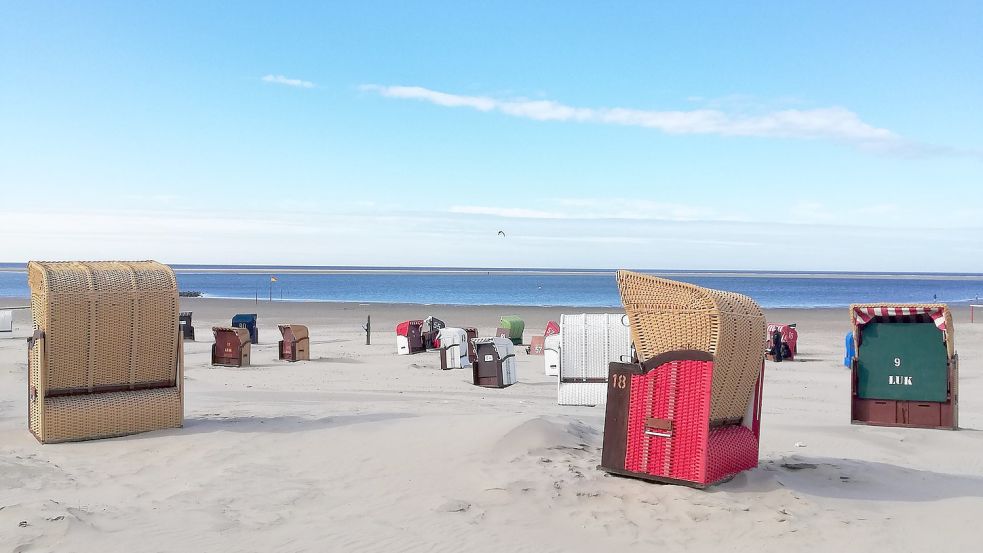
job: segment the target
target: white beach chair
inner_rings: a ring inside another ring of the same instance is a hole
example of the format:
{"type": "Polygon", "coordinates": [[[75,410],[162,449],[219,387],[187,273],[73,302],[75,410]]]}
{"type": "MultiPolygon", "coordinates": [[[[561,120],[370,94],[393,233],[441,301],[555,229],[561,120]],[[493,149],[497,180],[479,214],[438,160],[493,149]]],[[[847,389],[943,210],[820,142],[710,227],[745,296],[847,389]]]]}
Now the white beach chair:
{"type": "Polygon", "coordinates": [[[560,359],[561,335],[557,334],[544,337],[544,356],[545,374],[548,376],[559,376],[560,359]]]}
{"type": "Polygon", "coordinates": [[[486,337],[472,339],[477,355],[477,359],[473,366],[473,385],[497,388],[504,388],[518,382],[517,373],[517,367],[513,344],[510,339],[498,337],[486,337]]]}
{"type": "Polygon", "coordinates": [[[461,328],[447,327],[439,329],[437,337],[440,343],[441,357],[441,369],[464,368],[470,368],[471,366],[467,346],[467,334],[465,330],[461,328]]]}
{"type": "Polygon", "coordinates": [[[597,405],[606,403],[608,376],[608,363],[613,362],[629,362],[631,357],[631,340],[627,317],[622,314],[581,314],[577,315],[561,315],[560,323],[561,329],[560,361],[558,369],[558,405],[597,405]]]}

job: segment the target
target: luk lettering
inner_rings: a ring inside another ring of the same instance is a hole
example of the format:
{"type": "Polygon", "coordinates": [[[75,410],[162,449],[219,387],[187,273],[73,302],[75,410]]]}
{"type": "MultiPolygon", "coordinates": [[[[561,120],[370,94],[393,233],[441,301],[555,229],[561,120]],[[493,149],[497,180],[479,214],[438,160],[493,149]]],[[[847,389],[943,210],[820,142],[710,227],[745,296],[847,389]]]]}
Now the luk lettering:
{"type": "Polygon", "coordinates": [[[889,385],[898,385],[913,386],[913,377],[909,376],[895,375],[889,375],[889,385]]]}

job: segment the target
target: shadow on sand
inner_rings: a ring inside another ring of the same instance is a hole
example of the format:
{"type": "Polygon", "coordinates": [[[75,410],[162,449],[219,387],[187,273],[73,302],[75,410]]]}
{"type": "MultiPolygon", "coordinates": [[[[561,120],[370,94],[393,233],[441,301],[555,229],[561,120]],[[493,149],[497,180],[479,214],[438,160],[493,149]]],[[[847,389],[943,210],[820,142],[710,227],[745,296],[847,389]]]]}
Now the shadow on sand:
{"type": "Polygon", "coordinates": [[[738,475],[732,480],[714,489],[734,493],[762,493],[784,488],[805,495],[856,500],[923,502],[962,497],[983,497],[983,477],[942,473],[908,468],[886,463],[858,460],[793,455],[774,459],[762,459],[757,469],[738,475]]]}
{"type": "Polygon", "coordinates": [[[296,416],[266,417],[247,416],[237,417],[228,417],[217,415],[207,415],[185,419],[183,428],[158,431],[117,438],[123,440],[133,440],[159,438],[166,436],[182,436],[218,432],[265,433],[275,434],[305,432],[333,428],[410,418],[418,416],[410,413],[374,413],[372,414],[331,416],[314,419],[296,416]]]}

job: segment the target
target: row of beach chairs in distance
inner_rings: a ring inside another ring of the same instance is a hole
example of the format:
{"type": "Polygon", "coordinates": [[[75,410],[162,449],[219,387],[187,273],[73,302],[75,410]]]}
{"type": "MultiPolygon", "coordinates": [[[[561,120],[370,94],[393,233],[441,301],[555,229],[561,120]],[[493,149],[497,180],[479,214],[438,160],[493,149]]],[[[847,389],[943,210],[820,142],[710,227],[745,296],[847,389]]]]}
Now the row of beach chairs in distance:
{"type": "MultiPolygon", "coordinates": [[[[220,326],[212,327],[214,338],[211,355],[211,365],[237,367],[249,366],[251,358],[251,345],[259,342],[257,314],[236,314],[232,319],[231,326],[220,326]]],[[[278,360],[292,362],[310,360],[310,350],[309,330],[305,325],[295,324],[279,324],[278,328],[282,337],[278,344],[278,360]]],[[[193,312],[180,312],[179,317],[179,329],[184,340],[195,341],[195,335],[192,320],[193,312]]]]}
{"type": "Polygon", "coordinates": [[[496,388],[505,388],[517,382],[517,366],[515,358],[515,346],[521,345],[525,322],[517,316],[502,316],[494,337],[479,337],[477,327],[449,327],[440,319],[430,316],[425,319],[404,321],[396,325],[396,355],[408,355],[437,350],[440,357],[440,369],[445,370],[459,368],[464,369],[471,368],[473,385],[496,388]]]}
{"type": "MultiPolygon", "coordinates": [[[[544,337],[544,354],[559,340],[558,384],[582,387],[570,393],[576,403],[605,403],[604,435],[599,467],[610,473],[703,487],[757,466],[767,325],[761,309],[749,297],[621,270],[616,276],[625,314],[575,315],[561,317],[559,333],[544,337]],[[585,372],[580,357],[598,355],[608,372],[585,372]],[[606,346],[599,349],[593,335],[603,335],[606,346]]],[[[173,271],[163,264],[147,262],[32,262],[27,266],[35,331],[29,342],[29,429],[43,443],[97,439],[183,425],[183,332],[179,320],[177,284],[173,271]]],[[[945,304],[896,306],[856,305],[851,307],[855,353],[851,373],[852,421],[866,424],[947,428],[957,427],[958,373],[951,314],[945,304]]],[[[400,335],[417,347],[414,327],[442,349],[447,364],[472,362],[475,384],[496,387],[515,380],[515,347],[523,334],[500,336],[468,338],[467,329],[453,330],[432,319],[426,329],[412,321],[400,335]]],[[[246,345],[250,328],[231,327],[239,346],[246,345]]],[[[288,342],[307,338],[299,325],[283,325],[298,331],[288,342]]]]}

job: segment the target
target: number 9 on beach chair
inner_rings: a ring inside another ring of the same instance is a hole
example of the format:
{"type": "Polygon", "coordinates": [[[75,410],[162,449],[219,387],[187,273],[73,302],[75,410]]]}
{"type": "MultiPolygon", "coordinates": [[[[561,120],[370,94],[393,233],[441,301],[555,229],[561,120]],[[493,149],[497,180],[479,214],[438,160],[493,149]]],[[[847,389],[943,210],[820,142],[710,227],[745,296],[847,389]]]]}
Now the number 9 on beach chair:
{"type": "Polygon", "coordinates": [[[28,266],[34,334],[29,343],[29,429],[41,443],[53,443],[112,437],[159,429],[179,427],[183,424],[183,343],[178,323],[178,294],[175,276],[169,267],[152,261],[134,262],[32,262],[28,266]]]}
{"type": "Polygon", "coordinates": [[[610,363],[601,469],[616,474],[703,488],[757,466],[761,394],[766,323],[761,309],[748,297],[626,271],[618,271],[617,280],[640,364],[610,363]]]}

